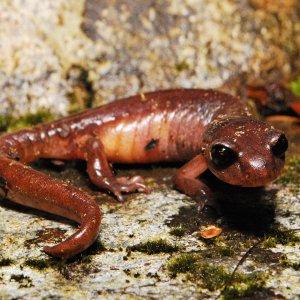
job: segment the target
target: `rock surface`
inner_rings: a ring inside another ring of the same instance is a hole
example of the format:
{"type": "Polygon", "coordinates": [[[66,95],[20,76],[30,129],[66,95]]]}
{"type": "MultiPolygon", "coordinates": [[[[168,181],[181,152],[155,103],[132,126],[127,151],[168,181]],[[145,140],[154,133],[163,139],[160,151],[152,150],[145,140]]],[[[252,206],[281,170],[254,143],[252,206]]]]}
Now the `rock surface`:
{"type": "MultiPolygon", "coordinates": [[[[79,186],[96,196],[104,214],[101,233],[95,245],[77,258],[64,262],[50,258],[41,251],[43,246],[56,243],[73,233],[75,224],[64,219],[13,204],[7,200],[0,200],[0,299],[219,299],[221,294],[227,300],[238,296],[280,299],[295,299],[300,296],[299,272],[299,232],[289,231],[300,228],[300,191],[297,182],[282,180],[268,187],[261,193],[248,194],[238,193],[236,199],[225,200],[225,195],[234,195],[230,188],[219,201],[224,206],[220,215],[209,209],[198,213],[193,201],[172,189],[171,178],[175,171],[174,167],[153,166],[146,168],[119,168],[119,172],[130,175],[142,172],[152,190],[150,195],[136,194],[128,195],[125,203],[119,204],[110,196],[99,192],[89,182],[81,164],[71,163],[59,171],[45,162],[38,162],[34,167],[61,179],[79,186]],[[199,238],[199,229],[212,224],[224,230],[219,237],[209,240],[199,238]],[[230,277],[239,260],[250,250],[234,276],[230,277]]],[[[227,81],[234,80],[243,73],[243,80],[253,82],[258,79],[288,77],[299,65],[300,28],[299,1],[232,1],[205,0],[163,1],[132,1],[68,0],[43,1],[33,0],[2,0],[0,4],[0,113],[17,116],[47,108],[56,115],[65,115],[76,101],[75,109],[99,104],[142,91],[174,87],[219,87],[227,81]]],[[[289,157],[297,154],[300,145],[298,124],[291,129],[287,128],[291,144],[289,157]]]]}

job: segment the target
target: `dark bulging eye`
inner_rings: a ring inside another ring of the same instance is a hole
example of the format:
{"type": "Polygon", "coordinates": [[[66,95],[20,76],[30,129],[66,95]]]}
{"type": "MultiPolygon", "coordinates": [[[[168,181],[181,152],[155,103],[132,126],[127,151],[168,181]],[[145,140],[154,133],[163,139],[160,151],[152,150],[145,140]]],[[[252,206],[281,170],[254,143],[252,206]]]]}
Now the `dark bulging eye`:
{"type": "Polygon", "coordinates": [[[278,139],[275,144],[271,148],[274,155],[280,157],[284,157],[284,155],[288,148],[288,141],[285,135],[283,133],[278,139]]]}
{"type": "Polygon", "coordinates": [[[215,144],[211,149],[211,159],[215,166],[222,168],[224,168],[230,165],[236,160],[237,156],[234,150],[228,146],[227,146],[223,144],[215,144]]]}

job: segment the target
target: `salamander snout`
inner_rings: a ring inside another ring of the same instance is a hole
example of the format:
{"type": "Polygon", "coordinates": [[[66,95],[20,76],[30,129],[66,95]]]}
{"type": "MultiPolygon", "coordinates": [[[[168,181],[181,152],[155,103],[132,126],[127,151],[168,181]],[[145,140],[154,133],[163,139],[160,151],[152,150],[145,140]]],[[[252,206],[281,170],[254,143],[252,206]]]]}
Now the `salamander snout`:
{"type": "Polygon", "coordinates": [[[253,187],[262,186],[276,179],[280,174],[284,166],[285,158],[285,153],[288,148],[288,141],[283,132],[275,129],[271,126],[259,120],[239,119],[231,121],[233,123],[227,122],[214,127],[204,141],[206,145],[204,153],[208,166],[212,173],[224,182],[235,185],[247,187],[253,187]]]}

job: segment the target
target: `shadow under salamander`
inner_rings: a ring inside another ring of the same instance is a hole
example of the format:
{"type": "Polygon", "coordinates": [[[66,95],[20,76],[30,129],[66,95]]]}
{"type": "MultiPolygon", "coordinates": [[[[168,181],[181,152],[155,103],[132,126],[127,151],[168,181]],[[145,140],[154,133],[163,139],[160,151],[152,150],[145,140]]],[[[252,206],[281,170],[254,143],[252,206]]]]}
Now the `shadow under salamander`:
{"type": "Polygon", "coordinates": [[[259,187],[255,188],[251,187],[240,187],[227,184],[219,180],[211,174],[205,174],[208,179],[207,183],[212,190],[216,193],[216,200],[220,214],[226,221],[231,228],[241,231],[246,231],[258,235],[265,233],[274,225],[275,219],[275,210],[276,206],[274,201],[278,190],[274,188],[259,187]]]}
{"type": "MultiPolygon", "coordinates": [[[[268,231],[274,223],[275,215],[275,195],[278,190],[273,189],[259,188],[245,188],[229,185],[219,180],[211,172],[207,171],[201,177],[216,195],[219,213],[209,207],[204,211],[197,213],[195,208],[182,208],[178,216],[173,217],[168,226],[175,226],[179,224],[189,223],[187,227],[195,230],[201,225],[205,223],[214,223],[218,217],[222,217],[231,228],[240,231],[246,231],[257,235],[261,235],[268,231]]],[[[31,166],[61,180],[68,179],[73,184],[79,186],[84,187],[86,191],[98,195],[103,194],[106,199],[108,194],[104,194],[91,184],[85,171],[86,165],[81,162],[66,162],[65,165],[55,165],[49,160],[40,160],[31,164],[31,166]]],[[[178,164],[163,164],[158,166],[149,164],[151,165],[134,165],[127,166],[117,165],[118,171],[123,175],[131,175],[139,174],[146,177],[150,177],[159,183],[164,183],[172,189],[172,176],[178,168],[178,164]],[[164,179],[167,175],[167,181],[164,179]]],[[[27,214],[33,214],[37,216],[62,223],[75,225],[75,223],[67,219],[34,209],[19,205],[1,197],[0,206],[4,208],[27,214]]]]}

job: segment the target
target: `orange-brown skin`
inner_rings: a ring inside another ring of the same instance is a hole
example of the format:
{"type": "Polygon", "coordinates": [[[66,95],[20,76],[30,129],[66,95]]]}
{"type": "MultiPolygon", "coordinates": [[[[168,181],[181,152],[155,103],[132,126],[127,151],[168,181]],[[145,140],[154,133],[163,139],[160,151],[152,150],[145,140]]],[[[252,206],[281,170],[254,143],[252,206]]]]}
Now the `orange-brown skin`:
{"type": "Polygon", "coordinates": [[[260,186],[275,179],[283,168],[286,140],[283,133],[265,123],[252,118],[247,108],[240,103],[239,99],[226,94],[210,90],[193,90],[179,89],[138,95],[50,123],[40,125],[0,137],[0,173],[2,184],[8,198],[15,202],[69,218],[81,224],[79,230],[65,241],[52,247],[45,247],[44,251],[56,257],[69,258],[81,252],[92,244],[98,236],[101,219],[100,209],[92,197],[75,187],[58,181],[30,168],[24,164],[40,158],[47,158],[69,160],[78,159],[87,161],[87,172],[92,182],[99,187],[111,191],[119,200],[123,200],[122,193],[139,189],[148,192],[140,176],[129,178],[113,176],[109,163],[150,163],[164,161],[189,162],[178,170],[174,178],[174,184],[181,191],[197,200],[202,207],[208,199],[208,188],[197,177],[208,168],[220,179],[230,184],[245,186],[260,186]],[[224,146],[232,147],[232,151],[226,148],[227,161],[224,165],[224,146]]]}

